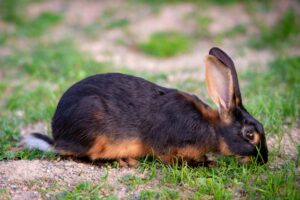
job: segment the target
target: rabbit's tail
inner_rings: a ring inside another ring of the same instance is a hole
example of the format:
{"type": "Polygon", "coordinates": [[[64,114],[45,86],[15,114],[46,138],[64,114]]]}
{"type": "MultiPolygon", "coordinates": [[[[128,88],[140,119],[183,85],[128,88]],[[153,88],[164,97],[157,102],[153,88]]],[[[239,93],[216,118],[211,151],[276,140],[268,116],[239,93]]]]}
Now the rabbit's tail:
{"type": "Polygon", "coordinates": [[[32,133],[27,135],[20,141],[19,146],[21,148],[34,149],[38,149],[42,151],[48,151],[46,152],[53,151],[54,151],[53,146],[54,142],[53,139],[46,135],[39,133],[32,133]]]}

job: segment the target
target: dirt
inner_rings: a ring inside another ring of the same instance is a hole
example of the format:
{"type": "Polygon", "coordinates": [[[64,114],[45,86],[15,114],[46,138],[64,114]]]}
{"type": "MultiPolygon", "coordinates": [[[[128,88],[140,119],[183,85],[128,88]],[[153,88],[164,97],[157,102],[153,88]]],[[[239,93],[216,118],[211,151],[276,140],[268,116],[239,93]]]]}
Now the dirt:
{"type": "MultiPolygon", "coordinates": [[[[5,188],[8,192],[12,199],[31,199],[52,198],[60,193],[64,188],[66,191],[75,187],[78,183],[85,182],[90,182],[95,185],[103,183],[102,187],[108,188],[112,186],[114,195],[119,198],[123,198],[129,195],[138,195],[138,192],[146,188],[154,186],[156,181],[149,181],[136,189],[134,192],[130,192],[128,187],[129,186],[122,182],[122,177],[131,175],[143,179],[148,179],[148,174],[144,173],[133,168],[112,168],[102,167],[88,163],[77,162],[70,160],[56,160],[52,161],[42,160],[19,160],[15,161],[0,162],[0,177],[1,175],[0,184],[0,188],[5,188]],[[51,191],[47,191],[50,187],[51,191]]],[[[100,191],[101,195],[106,195],[104,191],[100,191]]]]}

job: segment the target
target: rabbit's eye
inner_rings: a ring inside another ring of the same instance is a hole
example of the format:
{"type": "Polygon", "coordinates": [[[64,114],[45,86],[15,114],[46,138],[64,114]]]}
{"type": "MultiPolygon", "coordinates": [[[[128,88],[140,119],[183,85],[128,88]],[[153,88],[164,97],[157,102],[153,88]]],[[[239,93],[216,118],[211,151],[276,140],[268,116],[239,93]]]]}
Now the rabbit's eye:
{"type": "Polygon", "coordinates": [[[248,132],[247,131],[246,136],[249,140],[253,140],[254,138],[254,133],[252,132],[248,132]]]}
{"type": "Polygon", "coordinates": [[[246,138],[248,140],[253,141],[255,138],[255,132],[256,132],[254,127],[252,126],[244,126],[242,130],[242,131],[244,138],[246,138]]]}

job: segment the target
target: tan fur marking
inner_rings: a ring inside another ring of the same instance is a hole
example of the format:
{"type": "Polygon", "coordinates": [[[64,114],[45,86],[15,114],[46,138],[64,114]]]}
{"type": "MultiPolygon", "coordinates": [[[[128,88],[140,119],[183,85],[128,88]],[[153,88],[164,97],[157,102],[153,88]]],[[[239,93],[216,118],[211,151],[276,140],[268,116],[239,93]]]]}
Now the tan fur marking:
{"type": "Polygon", "coordinates": [[[168,164],[174,164],[174,157],[173,156],[168,154],[169,155],[156,154],[156,158],[157,157],[165,163],[168,164]]]}
{"type": "Polygon", "coordinates": [[[121,158],[120,158],[118,159],[117,160],[117,161],[121,167],[123,167],[127,168],[128,167],[128,163],[121,158]]]}
{"type": "Polygon", "coordinates": [[[261,139],[260,136],[260,134],[256,132],[254,132],[254,139],[251,141],[250,142],[255,145],[259,144],[261,139]]]}
{"type": "Polygon", "coordinates": [[[140,157],[145,155],[149,152],[149,148],[143,144],[140,140],[136,139],[119,140],[113,140],[106,136],[98,136],[95,141],[93,145],[88,152],[87,155],[93,160],[101,158],[106,159],[127,158],[131,157],[132,158],[140,157]]]}
{"type": "Polygon", "coordinates": [[[215,124],[219,122],[220,118],[219,117],[219,113],[215,110],[201,103],[196,101],[193,97],[187,94],[182,93],[182,94],[188,101],[192,102],[197,109],[198,110],[202,113],[203,117],[210,122],[215,124]]]}
{"type": "Polygon", "coordinates": [[[246,164],[252,162],[253,158],[254,157],[248,156],[244,156],[240,158],[239,161],[240,162],[244,164],[246,164]]]}
{"type": "Polygon", "coordinates": [[[96,112],[94,115],[95,119],[100,120],[102,120],[104,117],[104,113],[100,112],[96,112]]]}
{"type": "Polygon", "coordinates": [[[187,146],[187,147],[177,149],[177,153],[176,156],[179,157],[187,158],[192,159],[198,159],[207,153],[206,149],[204,148],[202,149],[191,146],[187,146]]]}
{"type": "Polygon", "coordinates": [[[138,161],[136,159],[132,158],[128,157],[130,158],[127,158],[127,162],[130,167],[133,167],[137,165],[138,163],[138,161]]]}
{"type": "Polygon", "coordinates": [[[240,105],[241,103],[241,99],[239,97],[235,97],[235,101],[236,105],[240,105]]]}
{"type": "Polygon", "coordinates": [[[195,162],[202,162],[207,160],[207,157],[204,155],[210,151],[206,148],[202,148],[202,149],[192,146],[188,145],[190,146],[188,146],[181,148],[174,148],[169,151],[169,153],[165,154],[163,154],[155,153],[155,156],[162,160],[164,162],[168,164],[174,164],[178,161],[180,163],[186,162],[188,163],[192,161],[195,162]]]}
{"type": "Polygon", "coordinates": [[[233,154],[230,150],[228,146],[224,140],[225,139],[221,138],[219,144],[219,149],[221,154],[226,155],[233,155],[233,154]]]}

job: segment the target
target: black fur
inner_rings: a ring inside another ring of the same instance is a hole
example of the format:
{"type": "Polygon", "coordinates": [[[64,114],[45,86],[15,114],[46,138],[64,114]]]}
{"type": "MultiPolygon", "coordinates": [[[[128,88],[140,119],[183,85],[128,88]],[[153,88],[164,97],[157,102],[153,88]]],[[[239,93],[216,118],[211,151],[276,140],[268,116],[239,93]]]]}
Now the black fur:
{"type": "Polygon", "coordinates": [[[234,87],[236,97],[240,99],[239,104],[234,107],[230,113],[231,123],[224,123],[218,115],[209,119],[211,113],[218,113],[195,96],[173,89],[162,87],[138,77],[116,73],[101,74],[92,76],[78,82],[72,86],[64,93],[59,102],[52,120],[52,128],[53,140],[43,137],[39,134],[33,134],[37,137],[52,144],[56,150],[61,151],[70,152],[77,156],[82,157],[87,156],[87,152],[90,150],[98,136],[106,136],[114,140],[118,140],[139,139],[144,144],[160,154],[168,154],[172,148],[183,148],[188,146],[192,146],[200,149],[204,148],[208,148],[212,151],[220,152],[220,140],[224,141],[228,147],[230,151],[236,155],[247,156],[251,155],[255,156],[260,153],[262,156],[259,162],[267,162],[268,158],[268,153],[263,129],[262,125],[249,114],[242,104],[236,73],[233,62],[224,52],[217,48],[214,48],[209,52],[230,68],[233,76],[235,88],[234,87]],[[259,145],[260,151],[257,151],[257,147],[249,142],[242,134],[242,127],[247,124],[254,127],[255,129],[262,137],[259,145]]]}
{"type": "MultiPolygon", "coordinates": [[[[90,147],[94,140],[94,138],[100,134],[106,134],[110,137],[117,139],[140,138],[146,144],[152,147],[155,151],[167,153],[171,147],[183,147],[190,144],[201,146],[208,142],[213,143],[217,141],[214,131],[210,128],[208,122],[204,120],[201,113],[194,107],[193,103],[187,101],[183,95],[178,91],[174,89],[170,89],[159,86],[140,78],[121,74],[114,73],[110,74],[102,74],[89,77],[73,85],[62,97],[59,103],[52,122],[52,127],[56,148],[74,151],[81,155],[85,153],[90,147]],[[105,113],[101,121],[95,119],[95,112],[105,113]]],[[[197,101],[201,102],[198,98],[197,101]]]]}

